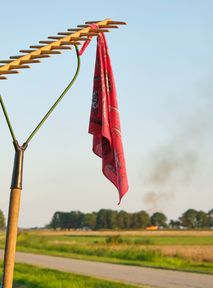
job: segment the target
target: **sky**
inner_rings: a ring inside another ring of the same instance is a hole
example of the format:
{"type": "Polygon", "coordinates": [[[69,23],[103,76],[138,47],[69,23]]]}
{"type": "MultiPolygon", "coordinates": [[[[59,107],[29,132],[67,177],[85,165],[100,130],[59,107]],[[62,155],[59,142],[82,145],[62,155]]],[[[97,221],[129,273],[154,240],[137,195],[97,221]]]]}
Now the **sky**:
{"type": "MultiPolygon", "coordinates": [[[[18,55],[18,51],[60,32],[89,20],[100,20],[108,18],[128,22],[128,26],[124,26],[107,34],[108,44],[115,76],[121,119],[123,139],[129,182],[129,190],[118,207],[118,191],[101,173],[101,160],[91,152],[92,139],[88,132],[89,119],[96,48],[95,38],[83,56],[80,74],[74,86],[48,121],[31,142],[25,154],[23,190],[21,198],[20,227],[42,226],[49,223],[55,211],[64,211],[79,210],[83,212],[97,211],[103,208],[133,212],[146,209],[150,214],[156,211],[164,212],[171,219],[176,219],[189,208],[207,211],[213,208],[213,179],[212,175],[213,161],[212,149],[213,139],[212,122],[213,86],[212,82],[213,66],[213,40],[212,36],[213,20],[212,16],[213,2],[209,0],[154,0],[112,1],[102,2],[94,0],[81,2],[64,0],[58,1],[38,1],[34,4],[24,0],[17,1],[5,1],[1,2],[0,33],[1,40],[0,59],[7,59],[12,55],[18,55]]],[[[19,142],[23,143],[33,128],[70,81],[76,68],[76,59],[74,51],[67,51],[62,54],[43,60],[41,64],[33,64],[32,69],[21,71],[20,75],[10,75],[7,81],[0,81],[0,92],[5,102],[19,142]]],[[[2,112],[0,112],[0,207],[7,216],[14,152],[13,145],[2,112]]]]}

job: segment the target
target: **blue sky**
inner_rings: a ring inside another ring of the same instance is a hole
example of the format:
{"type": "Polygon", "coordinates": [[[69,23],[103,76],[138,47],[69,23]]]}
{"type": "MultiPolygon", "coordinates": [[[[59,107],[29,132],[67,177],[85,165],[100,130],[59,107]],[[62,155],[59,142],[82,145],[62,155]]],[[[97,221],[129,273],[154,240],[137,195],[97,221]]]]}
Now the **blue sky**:
{"type": "MultiPolygon", "coordinates": [[[[102,208],[119,209],[130,211],[147,210],[151,213],[157,210],[165,212],[169,218],[176,218],[189,207],[207,211],[213,208],[212,177],[213,160],[212,153],[213,136],[212,129],[212,97],[213,47],[212,32],[213,24],[212,13],[213,5],[212,1],[186,0],[166,1],[160,0],[150,1],[84,1],[80,4],[76,1],[38,1],[34,4],[24,0],[19,2],[5,1],[1,4],[0,34],[1,40],[0,59],[6,59],[11,55],[17,55],[18,51],[59,32],[88,20],[110,19],[127,21],[129,25],[113,31],[107,35],[117,87],[130,187],[120,206],[117,206],[118,194],[113,185],[105,179],[101,172],[101,162],[91,151],[92,137],[87,133],[91,99],[96,45],[95,39],[83,56],[80,76],[72,89],[61,104],[26,150],[20,222],[21,227],[38,226],[48,223],[56,210],[64,211],[79,210],[86,212],[98,210],[102,208]]],[[[6,104],[18,138],[22,142],[67,84],[74,73],[76,61],[74,52],[66,52],[61,55],[44,60],[42,64],[34,64],[33,68],[12,76],[5,82],[1,81],[1,93],[6,104]]],[[[13,154],[13,146],[2,113],[0,113],[0,132],[1,136],[0,165],[0,207],[7,214],[13,154]]]]}

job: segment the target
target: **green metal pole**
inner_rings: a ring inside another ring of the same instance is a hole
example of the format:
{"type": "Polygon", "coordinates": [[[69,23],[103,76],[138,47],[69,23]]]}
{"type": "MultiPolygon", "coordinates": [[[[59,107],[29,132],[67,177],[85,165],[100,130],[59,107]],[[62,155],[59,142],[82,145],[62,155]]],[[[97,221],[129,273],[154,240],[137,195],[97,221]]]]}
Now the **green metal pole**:
{"type": "Polygon", "coordinates": [[[14,131],[12,127],[12,125],[9,118],[7,111],[5,106],[1,95],[0,96],[0,102],[5,118],[10,132],[13,140],[14,142],[16,141],[16,137],[14,131]]]}
{"type": "Polygon", "coordinates": [[[81,63],[77,45],[75,45],[75,47],[77,58],[78,63],[77,65],[77,69],[73,78],[69,84],[57,100],[49,110],[39,123],[24,143],[28,144],[38,131],[50,115],[59,103],[63,98],[65,95],[73,85],[76,80],[80,70],[80,65],[81,63]]]}

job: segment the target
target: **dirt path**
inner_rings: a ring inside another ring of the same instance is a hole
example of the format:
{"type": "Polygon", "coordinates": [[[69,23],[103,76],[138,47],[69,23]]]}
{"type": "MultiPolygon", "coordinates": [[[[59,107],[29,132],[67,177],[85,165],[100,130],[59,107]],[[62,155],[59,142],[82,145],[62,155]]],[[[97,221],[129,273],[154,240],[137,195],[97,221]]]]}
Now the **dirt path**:
{"type": "MultiPolygon", "coordinates": [[[[172,271],[166,270],[146,268],[105,263],[71,259],[59,257],[48,256],[17,252],[16,255],[16,262],[30,264],[50,268],[67,272],[71,272],[81,274],[107,279],[140,285],[147,285],[158,288],[213,288],[213,276],[211,275],[198,274],[194,273],[172,271]]],[[[0,259],[3,259],[3,251],[0,250],[0,259]]]]}

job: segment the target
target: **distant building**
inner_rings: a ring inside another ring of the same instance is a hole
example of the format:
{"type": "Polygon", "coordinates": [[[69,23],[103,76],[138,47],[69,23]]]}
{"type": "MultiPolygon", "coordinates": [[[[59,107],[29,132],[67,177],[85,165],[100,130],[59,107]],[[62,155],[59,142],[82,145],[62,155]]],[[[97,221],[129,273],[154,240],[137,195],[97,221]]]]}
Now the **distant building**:
{"type": "Polygon", "coordinates": [[[154,231],[159,230],[159,227],[157,226],[150,226],[146,227],[146,230],[150,231],[154,231]]]}

